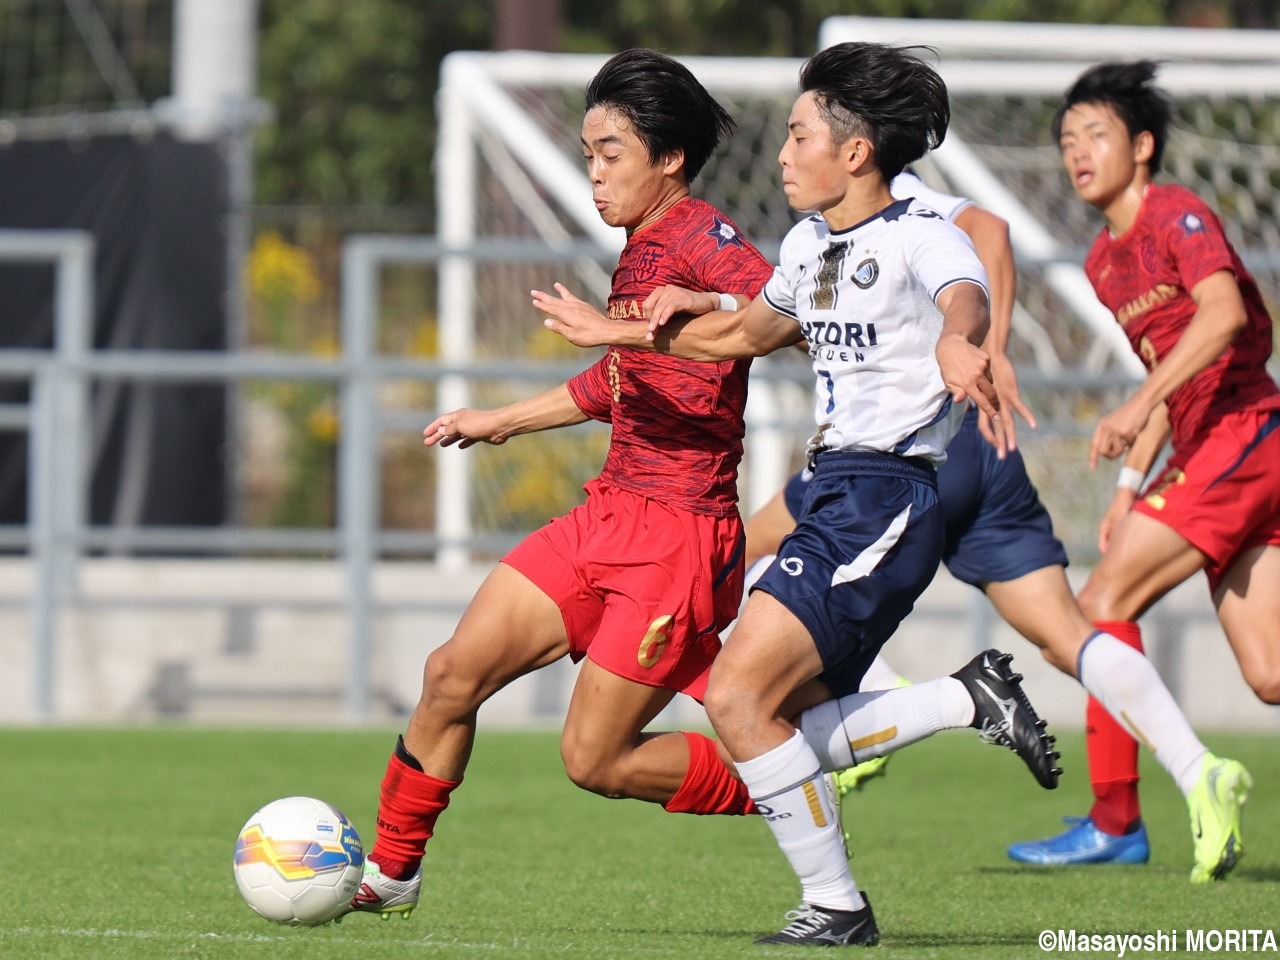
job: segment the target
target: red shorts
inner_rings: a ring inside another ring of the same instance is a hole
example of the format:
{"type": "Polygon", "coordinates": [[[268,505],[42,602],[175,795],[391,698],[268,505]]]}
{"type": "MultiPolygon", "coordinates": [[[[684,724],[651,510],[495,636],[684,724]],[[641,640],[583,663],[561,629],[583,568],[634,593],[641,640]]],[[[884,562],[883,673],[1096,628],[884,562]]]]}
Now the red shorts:
{"type": "Polygon", "coordinates": [[[645,685],[683,692],[701,701],[712,661],[720,649],[719,633],[735,619],[742,596],[744,536],[740,516],[718,517],[689,513],[594,480],[587,484],[588,501],[529,536],[503,559],[556,601],[561,610],[574,662],[586,656],[609,672],[645,685]]]}
{"type": "Polygon", "coordinates": [[[1225,416],[1197,443],[1175,450],[1168,464],[1133,508],[1169,526],[1209,558],[1206,573],[1214,592],[1239,555],[1257,546],[1280,545],[1280,410],[1251,410],[1225,416]]]}

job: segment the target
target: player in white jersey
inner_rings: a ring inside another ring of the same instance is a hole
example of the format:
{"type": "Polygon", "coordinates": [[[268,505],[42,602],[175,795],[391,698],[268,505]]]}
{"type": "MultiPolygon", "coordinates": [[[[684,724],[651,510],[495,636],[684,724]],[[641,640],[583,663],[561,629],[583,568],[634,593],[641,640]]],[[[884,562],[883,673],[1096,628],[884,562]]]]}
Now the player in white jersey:
{"type": "Polygon", "coordinates": [[[934,356],[945,320],[937,301],[955,286],[976,287],[985,311],[985,272],[966,236],[931,208],[915,199],[897,200],[876,214],[845,229],[836,230],[818,214],[794,226],[782,243],[777,269],[761,295],[773,312],[798,320],[816,372],[815,416],[820,428],[813,450],[876,451],[923,458],[935,465],[945,459],[945,448],[963,418],[964,406],[954,403],[934,356]]]}
{"type": "Polygon", "coordinates": [[[783,244],[780,264],[762,294],[736,312],[718,311],[658,330],[608,319],[558,285],[557,296],[534,291],[534,305],[548,315],[547,326],[583,347],[609,343],[644,346],[703,360],[762,355],[808,337],[814,362],[818,432],[813,445],[814,476],[798,524],[779,549],[779,560],[756,585],[736,628],[713,666],[704,705],[747,788],[802,884],[802,904],[782,931],[759,942],[815,945],[876,943],[879,935],[870,906],[851,875],[835,810],[821,776],[871,756],[885,754],[941,729],[971,725],[1019,753],[1044,787],[1057,785],[1056,753],[1003,655],[988,650],[955,674],[919,685],[869,694],[856,693],[863,673],[932,578],[944,540],[934,472],[968,398],[999,422],[986,354],[979,348],[988,326],[983,268],[960,231],[921,203],[893,201],[888,184],[903,168],[940,142],[950,119],[946,88],[934,70],[908,50],[858,42],[827,48],[805,63],[780,162],[790,205],[819,214],[796,225],[783,244]],[[837,697],[836,710],[806,710],[837,697]]]}

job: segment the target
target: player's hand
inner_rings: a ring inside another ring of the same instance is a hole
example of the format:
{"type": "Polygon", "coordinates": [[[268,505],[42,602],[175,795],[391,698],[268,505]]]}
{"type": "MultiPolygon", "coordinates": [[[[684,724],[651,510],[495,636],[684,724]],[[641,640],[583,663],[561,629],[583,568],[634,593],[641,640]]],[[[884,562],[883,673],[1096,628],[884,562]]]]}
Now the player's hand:
{"type": "Polygon", "coordinates": [[[1128,451],[1149,421],[1151,410],[1136,394],[1111,413],[1104,416],[1095,429],[1090,445],[1089,456],[1090,467],[1095,470],[1101,457],[1112,459],[1122,456],[1128,451]]]}
{"type": "Polygon", "coordinates": [[[969,400],[990,418],[995,435],[1001,435],[1003,418],[1000,413],[1000,400],[990,377],[990,359],[987,353],[958,334],[946,334],[939,339],[936,349],[936,356],[944,384],[951,393],[953,401],[958,404],[969,400]]]}
{"type": "Polygon", "coordinates": [[[678,314],[700,315],[719,309],[719,297],[717,293],[699,292],[669,284],[657,287],[646,299],[643,305],[643,314],[648,321],[650,337],[657,330],[678,314]]]}
{"type": "Polygon", "coordinates": [[[1106,553],[1114,532],[1119,523],[1128,515],[1137,499],[1138,492],[1122,487],[1118,487],[1111,502],[1099,523],[1098,534],[1098,547],[1100,553],[1106,553]]]}
{"type": "Polygon", "coordinates": [[[537,290],[531,290],[532,303],[535,309],[547,316],[543,325],[579,347],[593,347],[611,344],[618,331],[619,322],[608,318],[593,306],[577,297],[558,281],[554,286],[556,295],[537,290]]]}
{"type": "Polygon", "coordinates": [[[494,411],[462,408],[439,416],[423,430],[424,444],[429,447],[434,445],[447,446],[458,445],[461,450],[480,442],[499,445],[508,439],[509,433],[504,432],[494,411]]]}
{"type": "Polygon", "coordinates": [[[1003,449],[996,429],[988,415],[980,412],[978,424],[981,435],[995,448],[1002,460],[1006,452],[1017,449],[1016,422],[1015,414],[1020,416],[1034,429],[1037,425],[1034,415],[1021,398],[1016,372],[1012,362],[1005,354],[998,353],[991,356],[991,376],[999,401],[1000,408],[1008,414],[1000,420],[1003,431],[1003,449]]]}

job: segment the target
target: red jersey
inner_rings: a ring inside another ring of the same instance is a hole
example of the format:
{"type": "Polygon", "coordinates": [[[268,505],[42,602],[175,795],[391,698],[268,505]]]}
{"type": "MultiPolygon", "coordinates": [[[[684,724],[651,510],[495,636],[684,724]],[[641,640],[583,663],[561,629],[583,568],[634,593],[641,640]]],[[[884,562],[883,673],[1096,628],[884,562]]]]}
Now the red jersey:
{"type": "MultiPolygon", "coordinates": [[[[649,351],[614,347],[597,363],[566,384],[577,406],[591,418],[612,423],[612,439],[599,479],[607,483],[694,513],[728,517],[737,510],[737,470],[741,458],[749,360],[713,362],[691,361],[649,351]]],[[[671,284],[700,291],[749,294],[754,297],[773,273],[770,264],[741,235],[732,221],[704,201],[688,198],[676,203],[659,221],[630,235],[614,272],[608,310],[612,318],[644,323],[643,302],[658,285],[671,284]]]]}
{"type": "Polygon", "coordinates": [[[1196,195],[1178,185],[1149,186],[1133,226],[1117,239],[1104,227],[1086,257],[1085,270],[1101,302],[1113,312],[1138,356],[1152,370],[1179,340],[1197,310],[1189,291],[1216,271],[1227,270],[1235,275],[1247,314],[1247,323],[1217,359],[1172,393],[1168,400],[1174,446],[1197,438],[1226,412],[1280,407],[1280,390],[1264,368],[1272,353],[1272,324],[1257,285],[1224,235],[1220,220],[1196,195]]]}

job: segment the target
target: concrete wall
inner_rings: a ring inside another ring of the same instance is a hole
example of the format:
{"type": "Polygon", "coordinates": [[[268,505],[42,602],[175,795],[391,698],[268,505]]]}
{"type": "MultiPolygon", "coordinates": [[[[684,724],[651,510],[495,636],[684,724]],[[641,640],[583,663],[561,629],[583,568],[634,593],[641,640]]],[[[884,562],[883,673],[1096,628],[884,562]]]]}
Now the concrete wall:
{"type": "MultiPolygon", "coordinates": [[[[344,717],[342,693],[348,668],[342,568],[326,562],[163,561],[94,560],[83,563],[78,602],[65,610],[59,625],[55,703],[58,723],[121,723],[169,718],[218,724],[342,724],[352,722],[398,725],[417,699],[425,653],[446,639],[489,568],[445,576],[428,564],[384,564],[375,573],[379,612],[374,632],[372,715],[362,721],[344,717]]],[[[1013,652],[1034,703],[1052,725],[1079,729],[1085,696],[1077,685],[1042,662],[1036,650],[994,616],[982,595],[940,572],[915,612],[884,652],[908,679],[921,680],[952,671],[988,644],[1013,652]]],[[[1195,579],[1164,600],[1143,622],[1150,655],[1197,728],[1280,730],[1280,710],[1260,704],[1245,684],[1214,616],[1202,577],[1195,579]]],[[[25,602],[31,578],[23,560],[5,560],[0,569],[0,724],[30,723],[35,704],[25,602]]],[[[556,726],[562,718],[577,669],[565,661],[515,683],[482,710],[481,724],[507,727],[556,726]]],[[[706,721],[696,703],[679,697],[660,721],[685,725],[706,721]]]]}

